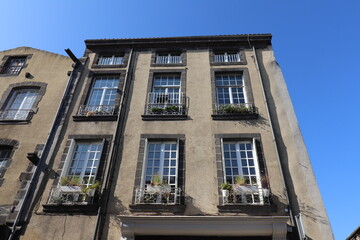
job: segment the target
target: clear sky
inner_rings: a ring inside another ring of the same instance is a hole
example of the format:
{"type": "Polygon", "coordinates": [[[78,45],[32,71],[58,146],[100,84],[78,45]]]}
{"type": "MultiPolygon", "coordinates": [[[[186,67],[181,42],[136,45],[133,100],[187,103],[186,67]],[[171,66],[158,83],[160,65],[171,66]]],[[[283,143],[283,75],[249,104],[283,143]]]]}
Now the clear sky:
{"type": "Polygon", "coordinates": [[[287,0],[254,0],[250,1],[240,0],[146,0],[116,1],[104,0],[100,1],[88,0],[31,0],[3,0],[0,9],[0,51],[21,46],[28,46],[66,55],[64,49],[69,48],[80,58],[84,52],[84,39],[181,36],[256,33],[272,33],[275,54],[284,74],[299,122],[331,223],[336,239],[345,239],[360,223],[360,192],[359,183],[360,155],[354,151],[360,147],[359,106],[360,80],[358,71],[360,67],[360,1],[304,0],[295,1],[287,0]]]}

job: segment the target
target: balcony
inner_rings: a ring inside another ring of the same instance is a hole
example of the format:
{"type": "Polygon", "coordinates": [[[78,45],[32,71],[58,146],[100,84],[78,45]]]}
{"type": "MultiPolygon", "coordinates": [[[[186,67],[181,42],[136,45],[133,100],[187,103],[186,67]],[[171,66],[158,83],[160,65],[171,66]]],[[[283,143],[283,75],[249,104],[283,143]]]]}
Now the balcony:
{"type": "Polygon", "coordinates": [[[30,120],[32,115],[35,112],[31,109],[7,109],[9,110],[4,110],[0,111],[0,121],[28,121],[30,120]]]}
{"type": "Polygon", "coordinates": [[[253,119],[257,119],[258,117],[258,109],[251,103],[244,103],[240,104],[215,104],[213,107],[213,114],[212,116],[213,120],[234,120],[253,119]]]}
{"type": "Polygon", "coordinates": [[[95,213],[98,207],[95,203],[95,199],[96,191],[92,189],[85,191],[86,190],[85,186],[58,186],[60,187],[55,187],[51,189],[50,196],[48,200],[47,204],[43,205],[44,209],[44,212],[68,212],[73,213],[77,212],[81,213],[90,214],[95,213]]]}
{"type": "Polygon", "coordinates": [[[222,54],[215,54],[213,60],[213,62],[217,63],[221,63],[236,62],[240,62],[240,54],[238,53],[232,54],[224,53],[222,54]]]}
{"type": "Polygon", "coordinates": [[[96,121],[94,120],[103,121],[113,121],[117,119],[117,117],[115,114],[115,105],[81,105],[78,111],[76,116],[73,116],[74,121],[96,121]]]}
{"type": "Polygon", "coordinates": [[[255,185],[246,185],[234,186],[234,184],[231,191],[227,190],[222,190],[222,205],[269,205],[270,203],[270,193],[269,189],[265,189],[257,186],[255,185]]]}
{"type": "Polygon", "coordinates": [[[172,55],[161,56],[163,55],[158,55],[157,54],[155,63],[158,64],[177,64],[182,63],[182,60],[181,55],[171,56],[172,55]]]}
{"type": "Polygon", "coordinates": [[[145,114],[141,116],[143,120],[182,120],[187,119],[187,104],[188,100],[184,93],[149,93],[148,98],[148,104],[147,102],[146,107],[145,114]]]}
{"type": "Polygon", "coordinates": [[[162,185],[154,186],[148,185],[144,188],[136,188],[135,191],[135,204],[155,204],[172,205],[176,205],[180,204],[181,189],[179,188],[175,188],[169,185],[162,185]]]}

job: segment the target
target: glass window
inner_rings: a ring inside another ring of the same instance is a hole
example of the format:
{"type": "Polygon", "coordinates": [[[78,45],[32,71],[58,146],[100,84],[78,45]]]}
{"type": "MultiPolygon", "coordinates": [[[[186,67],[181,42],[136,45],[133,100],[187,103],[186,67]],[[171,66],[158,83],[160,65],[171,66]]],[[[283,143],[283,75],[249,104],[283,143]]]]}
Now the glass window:
{"type": "Polygon", "coordinates": [[[38,89],[20,89],[12,92],[12,93],[9,100],[6,105],[4,110],[2,111],[0,115],[0,119],[17,120],[26,120],[29,114],[32,110],[32,108],[38,94],[38,89]]]}
{"type": "Polygon", "coordinates": [[[181,53],[167,53],[165,54],[158,54],[156,55],[156,59],[155,63],[160,64],[169,64],[178,63],[182,63],[181,53]]]}
{"type": "Polygon", "coordinates": [[[167,184],[175,188],[177,187],[178,153],[178,146],[177,142],[149,142],[147,147],[146,164],[144,175],[144,185],[151,184],[154,178],[154,176],[159,177],[163,184],[167,184]]]}
{"type": "Polygon", "coordinates": [[[119,81],[119,79],[115,77],[97,77],[94,82],[87,105],[90,106],[94,106],[107,105],[111,106],[115,105],[115,99],[118,87],[119,81]]]}
{"type": "Polygon", "coordinates": [[[241,74],[216,74],[215,79],[216,86],[217,102],[219,105],[226,104],[242,104],[246,103],[246,98],[244,89],[244,85],[243,78],[241,74]]]}
{"type": "Polygon", "coordinates": [[[124,63],[124,57],[122,56],[117,55],[114,55],[110,56],[101,56],[99,59],[97,64],[100,65],[119,65],[124,63]]]}
{"type": "Polygon", "coordinates": [[[180,75],[155,75],[153,83],[153,86],[152,103],[163,104],[178,104],[180,100],[180,75]]]}
{"type": "Polygon", "coordinates": [[[12,74],[14,75],[19,74],[25,63],[26,58],[24,57],[20,57],[22,58],[11,58],[6,62],[4,66],[1,70],[1,74],[12,74]]]}
{"type": "Polygon", "coordinates": [[[225,174],[225,181],[231,183],[235,183],[235,178],[237,177],[244,178],[247,184],[254,185],[259,184],[259,173],[255,151],[254,147],[252,142],[248,141],[240,141],[236,142],[230,141],[225,141],[223,144],[223,154],[225,174]]]}
{"type": "Polygon", "coordinates": [[[219,52],[214,54],[213,62],[240,62],[240,55],[239,53],[234,51],[235,52],[219,52]]]}
{"type": "Polygon", "coordinates": [[[7,167],[6,166],[11,153],[11,149],[0,149],[0,171],[3,168],[7,167]]]}
{"type": "Polygon", "coordinates": [[[92,185],[95,181],[96,176],[101,156],[103,145],[99,142],[79,142],[75,144],[71,159],[66,176],[72,179],[79,179],[80,183],[84,185],[88,186],[92,185]]]}

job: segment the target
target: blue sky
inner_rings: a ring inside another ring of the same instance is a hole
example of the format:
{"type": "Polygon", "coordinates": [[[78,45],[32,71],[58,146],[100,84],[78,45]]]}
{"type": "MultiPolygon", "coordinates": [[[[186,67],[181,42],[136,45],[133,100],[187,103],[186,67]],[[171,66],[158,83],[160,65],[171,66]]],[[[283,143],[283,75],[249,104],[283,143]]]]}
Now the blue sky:
{"type": "Polygon", "coordinates": [[[15,0],[2,2],[0,13],[0,51],[21,46],[28,46],[66,55],[63,49],[69,48],[79,57],[84,53],[84,39],[181,36],[251,33],[273,33],[273,45],[277,59],[283,71],[320,188],[336,239],[345,239],[360,223],[359,185],[359,173],[360,163],[359,154],[353,151],[360,146],[358,138],[360,131],[358,121],[360,117],[359,106],[360,79],[358,75],[360,50],[360,1],[304,0],[300,1],[238,0],[231,1],[199,0],[166,0],[99,1],[87,0],[38,1],[15,0]]]}

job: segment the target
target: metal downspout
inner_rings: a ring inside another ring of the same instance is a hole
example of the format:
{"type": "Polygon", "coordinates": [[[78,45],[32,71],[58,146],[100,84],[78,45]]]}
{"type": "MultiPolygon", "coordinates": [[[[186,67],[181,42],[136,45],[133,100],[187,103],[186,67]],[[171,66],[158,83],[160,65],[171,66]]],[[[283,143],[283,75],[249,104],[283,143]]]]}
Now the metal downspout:
{"type": "MultiPolygon", "coordinates": [[[[285,193],[286,199],[289,205],[289,211],[290,219],[293,226],[294,224],[294,217],[292,213],[292,209],[290,199],[289,201],[288,189],[284,176],[281,162],[277,144],[273,127],[273,125],[269,109],[267,98],[264,87],[263,82],[263,80],[259,66],[255,48],[255,46],[251,46],[253,51],[254,57],[255,66],[258,73],[259,78],[262,91],[262,94],[265,102],[265,106],[266,112],[269,118],[270,128],[271,128],[272,140],[273,141],[277,159],[279,164],[279,168],[281,176],[282,181],[285,187],[285,193]]],[[[250,45],[250,40],[249,43],[250,45]]]]}
{"type": "Polygon", "coordinates": [[[51,129],[45,142],[43,150],[41,156],[33,174],[23,200],[20,206],[19,211],[11,228],[11,233],[9,236],[8,240],[12,240],[17,232],[16,227],[19,221],[22,217],[26,217],[27,210],[24,206],[28,205],[29,206],[31,205],[32,199],[35,193],[37,184],[38,184],[41,172],[45,170],[46,166],[45,162],[49,154],[51,146],[50,141],[53,141],[57,131],[57,127],[56,123],[61,120],[62,115],[59,114],[63,106],[66,102],[66,96],[68,95],[73,78],[74,73],[75,69],[80,66],[76,63],[73,68],[73,70],[70,75],[61,100],[57,110],[56,115],[52,124],[51,129]]]}
{"type": "Polygon", "coordinates": [[[118,155],[121,140],[121,124],[125,124],[122,120],[123,113],[125,116],[125,108],[123,105],[125,100],[125,96],[128,92],[130,90],[130,86],[131,82],[129,82],[129,71],[132,71],[133,67],[133,49],[131,49],[129,56],[129,63],[126,69],[126,73],[124,83],[124,90],[120,100],[119,109],[119,115],[116,126],[115,135],[113,142],[113,147],[108,168],[109,173],[107,175],[105,183],[105,187],[106,191],[102,191],[104,192],[103,201],[104,199],[104,205],[99,207],[96,222],[96,224],[93,236],[93,240],[101,239],[101,237],[106,216],[106,213],[109,200],[111,184],[115,169],[116,156],[118,155]]]}

